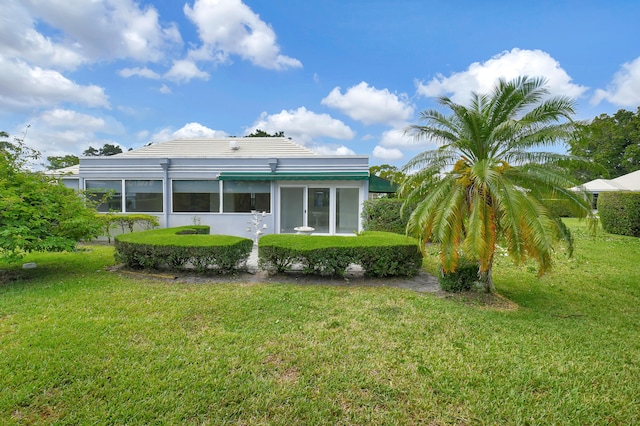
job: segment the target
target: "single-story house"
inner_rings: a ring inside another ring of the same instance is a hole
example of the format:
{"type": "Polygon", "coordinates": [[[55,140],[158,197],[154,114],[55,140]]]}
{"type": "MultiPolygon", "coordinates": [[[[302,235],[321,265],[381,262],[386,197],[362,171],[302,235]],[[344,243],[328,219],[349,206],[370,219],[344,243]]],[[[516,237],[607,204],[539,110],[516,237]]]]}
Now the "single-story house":
{"type": "Polygon", "coordinates": [[[573,190],[583,190],[592,194],[593,196],[594,209],[596,205],[598,194],[603,192],[622,191],[640,191],[640,169],[614,179],[596,179],[583,184],[577,187],[570,188],[573,190]]]}
{"type": "Polygon", "coordinates": [[[81,157],[79,165],[54,171],[68,187],[91,191],[95,200],[108,195],[108,199],[97,207],[102,212],[143,213],[157,215],[162,227],[173,227],[197,223],[210,226],[213,233],[251,237],[247,229],[253,211],[265,212],[261,224],[266,226],[265,233],[295,233],[297,227],[313,227],[313,234],[336,235],[351,235],[362,230],[361,210],[369,189],[369,169],[368,156],[321,155],[286,138],[263,138],[186,139],[154,144],[108,157],[81,157]]]}

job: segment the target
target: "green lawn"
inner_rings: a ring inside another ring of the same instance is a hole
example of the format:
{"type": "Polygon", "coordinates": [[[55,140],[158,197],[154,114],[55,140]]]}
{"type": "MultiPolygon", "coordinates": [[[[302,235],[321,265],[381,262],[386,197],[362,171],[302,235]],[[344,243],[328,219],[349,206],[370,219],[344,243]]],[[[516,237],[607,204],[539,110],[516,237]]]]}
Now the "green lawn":
{"type": "MultiPolygon", "coordinates": [[[[392,288],[237,284],[182,284],[138,279],[105,271],[113,262],[113,248],[96,245],[78,253],[33,255],[24,260],[38,262],[38,269],[5,272],[19,277],[0,284],[0,424],[527,424],[628,425],[640,422],[640,239],[601,234],[594,239],[573,222],[577,245],[574,259],[568,261],[560,252],[555,270],[539,279],[532,264],[516,267],[500,257],[494,270],[497,291],[517,305],[517,309],[498,309],[468,301],[392,288]]],[[[435,268],[434,260],[426,260],[427,269],[435,268]]]]}

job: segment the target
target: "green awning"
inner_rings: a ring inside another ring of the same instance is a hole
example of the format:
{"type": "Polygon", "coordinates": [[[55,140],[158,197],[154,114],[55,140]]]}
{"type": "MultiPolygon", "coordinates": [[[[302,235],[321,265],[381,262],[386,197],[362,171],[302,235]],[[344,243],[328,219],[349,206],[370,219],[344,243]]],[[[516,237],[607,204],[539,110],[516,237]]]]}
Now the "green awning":
{"type": "Polygon", "coordinates": [[[219,179],[223,180],[262,181],[285,180],[337,180],[365,180],[369,178],[369,173],[365,171],[363,172],[272,172],[221,172],[219,179]]]}
{"type": "Polygon", "coordinates": [[[374,193],[395,193],[398,189],[398,185],[386,179],[373,175],[369,176],[369,192],[374,193]]]}

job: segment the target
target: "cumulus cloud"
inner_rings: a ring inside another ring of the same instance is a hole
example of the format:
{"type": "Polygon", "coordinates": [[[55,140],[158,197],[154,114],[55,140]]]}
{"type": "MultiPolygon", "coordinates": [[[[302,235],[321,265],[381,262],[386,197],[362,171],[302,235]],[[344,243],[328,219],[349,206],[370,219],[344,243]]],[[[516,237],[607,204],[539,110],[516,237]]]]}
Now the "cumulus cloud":
{"type": "Polygon", "coordinates": [[[308,147],[311,149],[321,155],[340,155],[344,156],[349,155],[356,155],[356,153],[352,150],[343,145],[339,146],[331,145],[315,145],[308,147]]]}
{"type": "Polygon", "coordinates": [[[152,70],[146,67],[141,68],[139,67],[132,68],[125,68],[118,71],[119,75],[125,78],[128,78],[134,76],[151,79],[157,79],[161,78],[160,74],[159,74],[152,70]]]}
{"type": "Polygon", "coordinates": [[[498,78],[512,79],[522,75],[537,76],[545,77],[548,81],[548,88],[552,95],[563,95],[578,99],[588,88],[573,83],[571,78],[555,59],[547,53],[540,50],[527,50],[515,48],[510,51],[505,51],[482,63],[476,62],[471,64],[466,71],[455,73],[448,77],[439,74],[427,83],[417,82],[417,93],[426,97],[449,96],[454,102],[463,104],[468,101],[470,92],[489,93],[498,78]]]}
{"type": "Polygon", "coordinates": [[[600,89],[597,90],[591,100],[591,104],[597,104],[605,100],[617,106],[630,107],[640,105],[640,56],[633,61],[623,64],[621,68],[614,76],[612,81],[606,90],[600,89]]]}
{"type": "Polygon", "coordinates": [[[303,65],[299,60],[280,54],[280,48],[276,42],[276,36],[271,26],[261,20],[259,16],[239,0],[195,0],[193,6],[185,4],[184,13],[196,26],[203,45],[198,49],[191,52],[191,57],[200,60],[208,60],[220,63],[229,61],[231,55],[237,55],[255,65],[265,68],[279,70],[291,68],[299,68],[303,65]]]}
{"type": "MultiPolygon", "coordinates": [[[[128,58],[143,62],[156,62],[162,60],[170,49],[182,45],[181,36],[175,24],[161,25],[157,10],[149,5],[143,6],[133,0],[77,1],[62,2],[54,0],[22,0],[17,7],[23,16],[22,28],[15,28],[19,34],[37,36],[31,38],[31,43],[42,35],[34,34],[36,22],[41,21],[60,32],[63,37],[55,42],[42,36],[43,40],[35,45],[44,49],[30,55],[42,55],[51,49],[48,44],[71,52],[75,55],[81,55],[81,59],[69,55],[69,66],[82,62],[93,62],[107,58],[114,59],[128,58]]],[[[51,55],[51,65],[56,57],[51,55]]]]}
{"type": "Polygon", "coordinates": [[[280,113],[269,115],[264,111],[258,120],[246,130],[245,134],[249,134],[257,129],[263,130],[269,133],[273,133],[283,131],[286,136],[293,138],[297,142],[308,146],[314,138],[327,137],[337,139],[347,140],[351,139],[355,136],[355,132],[348,126],[341,121],[333,118],[327,114],[319,114],[308,110],[304,107],[299,107],[298,109],[289,111],[283,110],[280,113]]]}
{"type": "Polygon", "coordinates": [[[225,131],[211,129],[197,122],[186,123],[182,128],[175,131],[169,128],[165,128],[151,136],[151,142],[157,143],[158,142],[163,142],[178,139],[188,139],[211,138],[223,138],[228,136],[225,131]]]}
{"type": "MultiPolygon", "coordinates": [[[[47,110],[28,118],[29,131],[25,141],[29,146],[41,152],[43,157],[72,154],[79,155],[90,146],[100,147],[107,143],[122,146],[108,135],[120,135],[124,133],[124,127],[120,122],[109,116],[101,117],[69,109],[56,108],[58,109],[47,110]]],[[[21,134],[28,124],[22,124],[15,129],[14,134],[21,134]]]]}
{"type": "Polygon", "coordinates": [[[403,94],[399,95],[392,93],[387,89],[379,90],[363,81],[357,85],[349,88],[343,95],[339,86],[335,88],[321,102],[322,104],[332,108],[336,108],[353,119],[368,124],[378,123],[391,125],[408,120],[413,116],[414,108],[409,102],[407,96],[403,94]]]}
{"type": "Polygon", "coordinates": [[[169,71],[165,73],[164,77],[177,82],[187,82],[195,78],[197,79],[208,80],[210,75],[207,72],[201,71],[193,61],[186,59],[184,60],[178,60],[174,61],[173,65],[169,71]]]}
{"type": "Polygon", "coordinates": [[[382,160],[391,162],[396,161],[402,159],[404,155],[399,149],[393,148],[389,149],[378,145],[374,148],[373,152],[373,156],[382,160]]]}
{"type": "Polygon", "coordinates": [[[80,85],[70,80],[57,71],[30,66],[21,60],[8,60],[0,56],[0,69],[4,70],[0,74],[0,106],[22,109],[55,105],[65,102],[69,102],[91,107],[109,107],[108,98],[101,87],[94,85],[80,85]]]}

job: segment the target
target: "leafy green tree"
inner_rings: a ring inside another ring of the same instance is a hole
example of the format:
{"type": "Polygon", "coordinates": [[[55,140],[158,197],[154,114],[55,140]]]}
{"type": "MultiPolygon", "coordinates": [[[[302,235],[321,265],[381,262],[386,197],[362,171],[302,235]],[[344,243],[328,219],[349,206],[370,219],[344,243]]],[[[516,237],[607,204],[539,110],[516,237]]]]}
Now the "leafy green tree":
{"type": "Polygon", "coordinates": [[[504,245],[509,255],[517,262],[532,258],[538,262],[540,275],[551,267],[554,242],[563,241],[572,253],[573,240],[569,230],[547,205],[547,200],[564,199],[576,216],[584,217],[590,214],[590,203],[584,195],[567,190],[575,184],[562,167],[571,156],[534,150],[571,137],[574,125],[570,118],[574,112],[574,101],[565,97],[550,97],[543,78],[520,77],[510,81],[499,80],[489,95],[472,93],[469,106],[457,104],[443,96],[438,102],[452,111],[448,116],[436,110],[423,111],[420,118],[424,125],[412,125],[409,131],[419,138],[427,138],[441,143],[438,149],[422,152],[408,162],[404,171],[418,171],[408,176],[401,190],[416,207],[409,219],[407,231],[424,243],[432,241],[440,244],[440,260],[443,273],[454,272],[462,258],[477,262],[479,280],[487,292],[493,291],[492,270],[497,245],[504,245]]]}
{"type": "Polygon", "coordinates": [[[283,131],[279,131],[272,134],[270,134],[267,132],[260,129],[256,129],[255,131],[245,137],[285,137],[285,135],[283,131]]]}
{"type": "Polygon", "coordinates": [[[404,180],[406,176],[402,171],[395,166],[392,166],[388,164],[384,164],[380,165],[371,166],[369,169],[371,175],[374,175],[390,181],[394,183],[401,184],[404,180]]]}
{"type": "Polygon", "coordinates": [[[573,175],[582,183],[598,178],[605,178],[612,179],[634,171],[640,169],[640,106],[636,113],[621,109],[612,116],[603,114],[595,118],[588,124],[579,127],[574,136],[566,141],[569,152],[574,155],[587,158],[600,167],[596,168],[583,164],[572,168],[573,175]]]}
{"type": "Polygon", "coordinates": [[[102,148],[98,149],[94,148],[91,146],[86,150],[83,153],[84,156],[109,156],[121,153],[123,152],[120,147],[112,144],[104,144],[102,148]]]}
{"type": "Polygon", "coordinates": [[[55,170],[68,167],[79,164],[79,159],[77,156],[68,154],[63,156],[48,156],[46,160],[50,163],[46,168],[50,170],[55,170]]]}
{"type": "MultiPolygon", "coordinates": [[[[96,218],[96,211],[86,206],[83,199],[74,191],[61,184],[55,179],[40,172],[33,172],[26,169],[28,162],[38,156],[36,152],[25,146],[21,140],[15,138],[14,142],[1,141],[0,146],[0,261],[10,261],[20,259],[24,253],[35,251],[72,251],[79,240],[97,237],[102,225],[96,218]]],[[[6,138],[8,134],[1,131],[0,136],[6,138]]]]}

